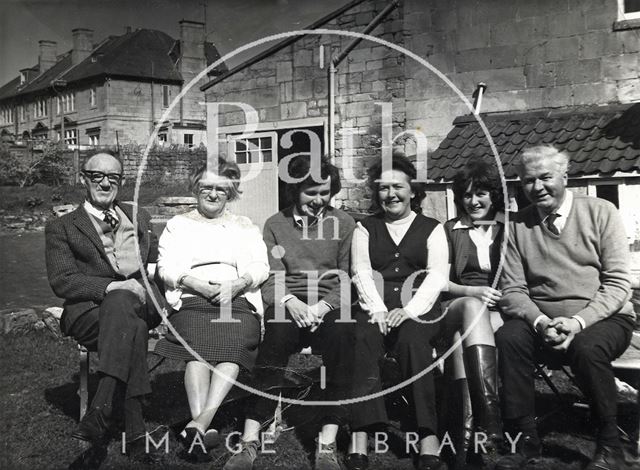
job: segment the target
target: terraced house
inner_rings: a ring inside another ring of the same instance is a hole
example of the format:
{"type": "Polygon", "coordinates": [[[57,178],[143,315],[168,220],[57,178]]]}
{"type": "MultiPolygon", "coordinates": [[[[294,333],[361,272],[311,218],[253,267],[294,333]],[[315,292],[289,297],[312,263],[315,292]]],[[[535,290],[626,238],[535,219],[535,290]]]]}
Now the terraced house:
{"type": "MultiPolygon", "coordinates": [[[[62,141],[72,148],[129,143],[146,143],[157,124],[161,125],[157,137],[158,141],[195,146],[206,143],[204,95],[195,85],[168,115],[164,116],[172,101],[194,77],[208,65],[219,59],[218,52],[212,43],[205,41],[204,23],[183,20],[179,22],[181,36],[177,40],[160,31],[146,29],[126,30],[125,34],[94,42],[93,30],[79,28],[73,30],[73,49],[58,55],[56,42],[40,40],[38,62],[35,66],[18,71],[20,75],[0,88],[0,133],[3,141],[11,141],[19,144],[45,140],[62,141]]],[[[226,70],[223,66],[209,73],[209,79],[226,70]]]]}

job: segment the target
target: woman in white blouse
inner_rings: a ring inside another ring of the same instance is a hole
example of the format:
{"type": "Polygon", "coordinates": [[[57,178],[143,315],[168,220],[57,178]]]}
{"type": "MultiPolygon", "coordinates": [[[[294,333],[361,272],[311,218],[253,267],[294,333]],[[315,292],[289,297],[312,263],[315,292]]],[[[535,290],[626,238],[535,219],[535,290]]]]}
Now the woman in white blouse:
{"type": "Polygon", "coordinates": [[[462,346],[455,349],[446,367],[452,366],[453,390],[451,396],[464,396],[464,389],[468,386],[475,430],[484,433],[488,438],[484,450],[495,452],[502,435],[500,425],[495,342],[492,324],[493,318],[496,330],[502,321],[495,307],[502,293],[494,287],[497,283],[496,274],[500,259],[504,229],[504,198],[501,181],[495,166],[483,160],[476,159],[471,161],[453,177],[454,201],[460,215],[444,224],[449,244],[450,262],[450,279],[444,305],[448,307],[445,318],[444,337],[450,342],[457,342],[461,340],[462,346]]]}
{"type": "Polygon", "coordinates": [[[191,187],[197,198],[197,209],[170,219],[159,241],[158,273],[165,285],[167,301],[173,310],[168,319],[177,334],[170,333],[156,345],[155,352],[166,357],[187,361],[185,376],[185,386],[192,419],[179,436],[190,456],[198,460],[207,460],[207,454],[202,452],[201,441],[208,450],[218,444],[219,436],[215,429],[208,429],[217,410],[232,386],[230,379],[236,380],[241,368],[249,370],[253,367],[257,354],[261,330],[260,314],[262,309],[259,287],[268,277],[269,269],[266,248],[258,228],[248,218],[230,213],[225,205],[239,196],[240,171],[236,163],[220,160],[216,171],[203,167],[192,176],[191,187]],[[192,445],[196,437],[202,440],[192,445]],[[201,359],[213,365],[213,369],[201,359]]]}
{"type": "MultiPolygon", "coordinates": [[[[439,456],[433,373],[425,371],[432,365],[432,348],[430,341],[437,331],[440,292],[447,284],[448,249],[443,226],[437,221],[421,214],[421,203],[425,196],[424,185],[416,181],[416,168],[405,156],[394,155],[391,162],[379,162],[369,170],[369,184],[378,213],[361,221],[354,232],[352,246],[352,269],[361,309],[355,311],[356,327],[354,394],[359,397],[382,391],[379,362],[386,353],[396,359],[400,367],[402,381],[412,381],[403,390],[403,395],[408,399],[410,410],[403,425],[405,429],[416,433],[418,442],[413,448],[417,451],[416,461],[418,469],[441,470],[448,468],[439,456]]],[[[354,431],[347,461],[348,468],[366,468],[368,464],[367,451],[367,434],[385,425],[388,420],[383,396],[352,405],[351,426],[354,431]]]]}

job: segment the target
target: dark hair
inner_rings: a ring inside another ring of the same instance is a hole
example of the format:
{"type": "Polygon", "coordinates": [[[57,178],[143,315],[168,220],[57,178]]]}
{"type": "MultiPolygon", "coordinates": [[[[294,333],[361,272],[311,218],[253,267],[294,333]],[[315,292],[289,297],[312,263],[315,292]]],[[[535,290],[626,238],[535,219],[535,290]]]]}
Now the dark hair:
{"type": "MultiPolygon", "coordinates": [[[[411,200],[411,209],[418,214],[422,212],[421,204],[426,196],[425,183],[416,181],[417,175],[417,171],[414,165],[409,158],[398,152],[394,152],[392,156],[391,169],[402,172],[409,177],[410,185],[415,196],[411,200]]],[[[372,209],[376,212],[380,212],[379,187],[379,182],[383,169],[383,162],[381,158],[368,169],[368,185],[372,192],[372,209]]]]}
{"type": "MultiPolygon", "coordinates": [[[[241,193],[239,187],[241,175],[241,171],[236,163],[232,161],[228,161],[220,157],[218,157],[218,169],[209,171],[213,171],[220,176],[228,178],[232,182],[227,195],[227,200],[232,201],[238,199],[241,193]]],[[[199,182],[208,169],[208,165],[205,163],[204,165],[196,169],[189,177],[189,187],[191,192],[195,193],[199,182]]]]}
{"type": "Polygon", "coordinates": [[[340,174],[338,168],[332,164],[330,160],[327,156],[321,157],[320,162],[320,181],[316,180],[311,169],[311,157],[307,155],[299,155],[291,159],[288,165],[288,175],[293,179],[299,179],[302,181],[295,183],[287,184],[286,189],[287,198],[289,204],[293,204],[297,203],[300,194],[306,187],[321,184],[330,177],[330,193],[332,197],[341,190],[340,174]]]}
{"type": "Polygon", "coordinates": [[[472,159],[462,169],[457,172],[453,178],[453,185],[454,201],[458,210],[459,214],[466,213],[462,202],[463,197],[470,185],[472,189],[482,189],[489,192],[493,208],[497,211],[503,211],[505,207],[503,189],[496,165],[482,159],[472,159]]]}

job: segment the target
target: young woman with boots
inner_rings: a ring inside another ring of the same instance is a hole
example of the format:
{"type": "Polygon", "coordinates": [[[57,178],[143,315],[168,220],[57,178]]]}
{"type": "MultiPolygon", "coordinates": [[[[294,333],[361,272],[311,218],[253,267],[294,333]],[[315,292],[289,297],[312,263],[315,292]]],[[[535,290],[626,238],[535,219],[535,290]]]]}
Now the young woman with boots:
{"type": "Polygon", "coordinates": [[[474,424],[473,431],[480,434],[471,434],[476,440],[481,441],[486,437],[484,449],[476,445],[473,438],[470,444],[470,452],[477,450],[479,454],[495,452],[501,436],[497,382],[496,351],[493,329],[501,323],[500,316],[495,307],[501,296],[501,292],[493,287],[500,256],[504,230],[504,198],[500,178],[494,165],[482,160],[473,160],[455,175],[453,183],[454,200],[458,209],[459,216],[445,223],[445,231],[449,242],[450,264],[450,280],[443,307],[448,307],[444,322],[445,337],[451,345],[462,340],[460,345],[455,349],[447,365],[452,366],[453,388],[451,395],[465,397],[464,388],[468,387],[474,424]]]}

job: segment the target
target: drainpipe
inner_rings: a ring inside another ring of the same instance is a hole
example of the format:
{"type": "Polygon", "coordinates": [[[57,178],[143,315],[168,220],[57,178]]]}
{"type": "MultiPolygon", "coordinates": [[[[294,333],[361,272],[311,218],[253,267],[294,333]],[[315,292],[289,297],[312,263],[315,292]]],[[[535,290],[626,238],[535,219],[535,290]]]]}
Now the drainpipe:
{"type": "MultiPolygon", "coordinates": [[[[335,148],[335,76],[337,71],[337,67],[362,40],[362,38],[354,38],[345,48],[342,52],[332,58],[329,65],[328,70],[328,125],[329,146],[328,153],[333,161],[334,157],[335,148]]],[[[399,0],[394,0],[381,11],[364,29],[360,34],[368,34],[384,20],[399,4],[399,0]]]]}

